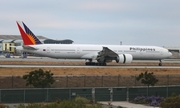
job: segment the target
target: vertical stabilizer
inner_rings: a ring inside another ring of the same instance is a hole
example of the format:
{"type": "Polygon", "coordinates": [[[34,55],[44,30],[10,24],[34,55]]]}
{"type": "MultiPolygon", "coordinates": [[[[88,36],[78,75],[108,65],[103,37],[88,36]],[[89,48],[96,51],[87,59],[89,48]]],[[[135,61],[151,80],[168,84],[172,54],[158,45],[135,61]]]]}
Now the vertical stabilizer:
{"type": "Polygon", "coordinates": [[[33,33],[22,21],[17,21],[17,24],[22,38],[24,43],[24,45],[33,45],[42,44],[42,43],[33,33]]]}

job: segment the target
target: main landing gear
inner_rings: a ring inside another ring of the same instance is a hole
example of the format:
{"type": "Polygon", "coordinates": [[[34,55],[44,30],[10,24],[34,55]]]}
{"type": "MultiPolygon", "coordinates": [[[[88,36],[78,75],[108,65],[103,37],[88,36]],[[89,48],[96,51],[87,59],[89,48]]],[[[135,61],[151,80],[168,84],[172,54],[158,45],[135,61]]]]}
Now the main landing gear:
{"type": "Polygon", "coordinates": [[[162,62],[163,61],[159,60],[159,66],[162,66],[162,62]]]}
{"type": "Polygon", "coordinates": [[[88,63],[87,61],[85,64],[85,65],[94,66],[106,66],[106,62],[101,62],[103,63],[99,62],[92,62],[91,58],[88,63]]]}
{"type": "Polygon", "coordinates": [[[86,62],[85,65],[94,66],[106,66],[106,63],[93,62],[86,62]]]}

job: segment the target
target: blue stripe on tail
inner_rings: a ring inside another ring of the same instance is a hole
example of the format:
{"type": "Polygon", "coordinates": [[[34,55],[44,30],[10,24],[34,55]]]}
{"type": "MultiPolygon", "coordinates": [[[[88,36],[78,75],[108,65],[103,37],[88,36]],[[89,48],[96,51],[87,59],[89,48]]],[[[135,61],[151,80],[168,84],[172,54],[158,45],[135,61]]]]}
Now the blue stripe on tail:
{"type": "Polygon", "coordinates": [[[32,32],[23,22],[24,29],[25,27],[26,34],[30,35],[30,37],[31,35],[34,40],[36,45],[37,44],[42,44],[42,43],[32,32]]]}

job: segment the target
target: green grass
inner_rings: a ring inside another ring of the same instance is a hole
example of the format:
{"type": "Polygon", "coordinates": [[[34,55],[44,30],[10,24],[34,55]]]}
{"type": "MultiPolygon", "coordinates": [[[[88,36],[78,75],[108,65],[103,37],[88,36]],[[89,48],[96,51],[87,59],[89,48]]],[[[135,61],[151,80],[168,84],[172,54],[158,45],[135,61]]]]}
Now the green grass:
{"type": "MultiPolygon", "coordinates": [[[[73,100],[64,100],[62,101],[58,100],[54,102],[50,103],[31,103],[27,105],[23,104],[18,104],[20,105],[15,106],[15,108],[102,108],[102,105],[97,103],[95,104],[89,104],[90,102],[91,101],[83,97],[78,96],[73,100]]],[[[6,106],[2,104],[0,104],[0,108],[11,108],[8,106],[6,106]]]]}

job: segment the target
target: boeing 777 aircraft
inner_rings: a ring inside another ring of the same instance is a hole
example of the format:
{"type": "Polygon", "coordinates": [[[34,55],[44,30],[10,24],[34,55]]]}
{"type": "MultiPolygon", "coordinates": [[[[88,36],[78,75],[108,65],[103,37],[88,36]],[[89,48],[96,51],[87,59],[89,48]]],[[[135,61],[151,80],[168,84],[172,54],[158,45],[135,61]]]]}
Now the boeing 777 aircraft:
{"type": "Polygon", "coordinates": [[[162,64],[161,60],[170,57],[172,54],[166,49],[161,47],[153,46],[145,46],[125,45],[96,45],[80,44],[82,45],[74,44],[43,44],[31,31],[23,22],[17,22],[18,27],[24,43],[23,50],[24,52],[28,52],[43,56],[60,59],[84,59],[89,61],[84,64],[89,65],[96,65],[105,66],[107,62],[111,62],[114,60],[118,63],[124,63],[122,64],[131,63],[133,59],[134,60],[159,60],[159,66],[163,65],[162,64]],[[95,60],[98,62],[93,62],[95,60]]]}

